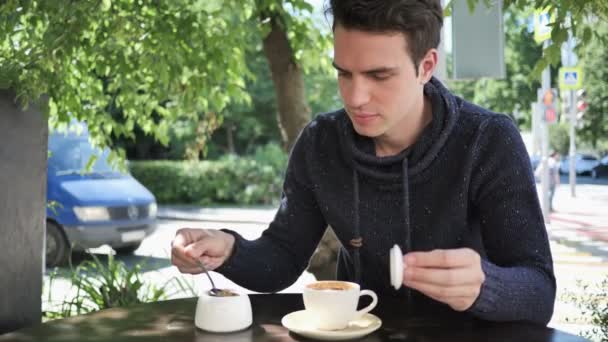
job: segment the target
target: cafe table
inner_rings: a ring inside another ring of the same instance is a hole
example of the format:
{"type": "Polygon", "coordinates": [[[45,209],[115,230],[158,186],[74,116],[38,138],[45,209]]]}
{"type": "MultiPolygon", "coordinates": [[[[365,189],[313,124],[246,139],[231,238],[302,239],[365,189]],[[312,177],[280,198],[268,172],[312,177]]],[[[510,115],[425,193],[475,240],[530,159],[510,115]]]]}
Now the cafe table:
{"type": "MultiPolygon", "coordinates": [[[[232,333],[211,333],[200,330],[193,325],[197,298],[178,299],[103,310],[89,314],[51,321],[0,336],[0,342],[11,341],[44,341],[52,342],[85,341],[132,342],[140,341],[195,342],[214,341],[238,342],[255,341],[310,341],[310,339],[292,333],[281,324],[282,316],[304,308],[301,294],[250,294],[253,316],[253,324],[248,329],[232,333]]],[[[404,317],[393,313],[392,301],[386,301],[372,312],[382,320],[382,326],[372,333],[359,339],[359,341],[386,341],[399,342],[466,341],[470,342],[483,341],[509,341],[520,342],[543,341],[587,341],[584,338],[554,329],[526,323],[494,323],[472,320],[468,323],[456,322],[439,318],[404,317]]]]}

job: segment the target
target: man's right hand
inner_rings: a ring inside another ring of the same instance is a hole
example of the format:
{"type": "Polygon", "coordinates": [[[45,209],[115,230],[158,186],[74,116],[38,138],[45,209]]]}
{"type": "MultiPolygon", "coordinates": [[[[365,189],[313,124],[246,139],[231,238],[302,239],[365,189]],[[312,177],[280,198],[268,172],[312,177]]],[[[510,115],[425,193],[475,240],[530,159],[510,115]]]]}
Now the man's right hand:
{"type": "Polygon", "coordinates": [[[178,230],[174,239],[171,244],[172,248],[172,263],[183,273],[197,274],[203,272],[201,268],[196,264],[195,259],[199,259],[205,266],[209,270],[214,270],[223,264],[230,256],[233,250],[235,239],[232,235],[218,230],[198,229],[183,228],[178,230]]]}

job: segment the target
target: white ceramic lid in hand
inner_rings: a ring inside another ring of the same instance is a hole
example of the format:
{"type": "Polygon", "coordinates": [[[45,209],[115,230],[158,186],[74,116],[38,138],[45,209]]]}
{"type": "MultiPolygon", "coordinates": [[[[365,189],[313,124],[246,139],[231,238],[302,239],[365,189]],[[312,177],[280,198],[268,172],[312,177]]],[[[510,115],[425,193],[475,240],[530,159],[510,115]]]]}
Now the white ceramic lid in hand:
{"type": "Polygon", "coordinates": [[[402,286],[403,278],[403,270],[404,266],[403,261],[403,254],[399,246],[396,243],[390,250],[389,255],[390,253],[390,270],[391,284],[397,291],[402,286]]]}

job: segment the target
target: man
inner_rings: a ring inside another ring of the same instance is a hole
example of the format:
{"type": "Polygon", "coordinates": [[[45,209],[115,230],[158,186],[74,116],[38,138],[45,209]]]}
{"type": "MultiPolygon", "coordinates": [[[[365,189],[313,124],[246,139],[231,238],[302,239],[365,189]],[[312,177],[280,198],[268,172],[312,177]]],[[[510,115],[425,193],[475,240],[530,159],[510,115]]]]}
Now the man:
{"type": "Polygon", "coordinates": [[[180,229],[172,244],[172,262],[184,273],[200,273],[192,259],[196,258],[240,285],[259,292],[278,291],[291,285],[304,270],[327,225],[331,226],[342,244],[336,277],[357,282],[392,300],[400,300],[414,313],[446,313],[497,321],[523,320],[544,325],[551,319],[555,294],[555,281],[550,250],[527,153],[517,130],[508,117],[489,112],[452,95],[432,74],[437,64],[437,50],[442,22],[440,0],[330,0],[334,22],[334,58],[344,109],[318,116],[303,130],[290,155],[280,207],[272,223],[259,239],[251,242],[230,231],[180,229]],[[397,291],[390,287],[388,251],[396,242],[404,252],[404,286],[397,291]]]}
{"type": "MultiPolygon", "coordinates": [[[[547,164],[549,179],[549,191],[548,195],[549,199],[549,211],[554,213],[553,200],[557,186],[560,184],[560,176],[559,172],[560,164],[560,154],[556,151],[551,151],[547,160],[547,164]]],[[[539,163],[534,173],[536,180],[540,180],[542,176],[543,167],[543,163],[539,163]]]]}
{"type": "Polygon", "coordinates": [[[559,176],[560,158],[558,151],[552,151],[549,156],[547,164],[549,171],[549,206],[550,212],[554,212],[553,200],[557,186],[560,184],[560,174],[559,176]]]}

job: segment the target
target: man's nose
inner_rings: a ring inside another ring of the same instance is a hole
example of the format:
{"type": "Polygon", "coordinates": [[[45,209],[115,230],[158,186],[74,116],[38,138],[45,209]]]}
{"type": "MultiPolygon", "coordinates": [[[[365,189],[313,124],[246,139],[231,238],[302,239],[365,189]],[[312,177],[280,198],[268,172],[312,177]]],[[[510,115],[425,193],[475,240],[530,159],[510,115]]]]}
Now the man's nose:
{"type": "Polygon", "coordinates": [[[371,97],[370,94],[370,90],[368,84],[363,79],[359,78],[353,78],[346,87],[345,92],[344,101],[348,107],[355,108],[360,107],[369,103],[371,97]]]}

